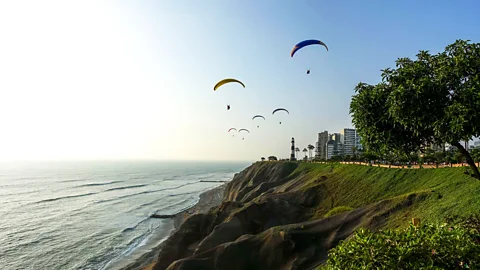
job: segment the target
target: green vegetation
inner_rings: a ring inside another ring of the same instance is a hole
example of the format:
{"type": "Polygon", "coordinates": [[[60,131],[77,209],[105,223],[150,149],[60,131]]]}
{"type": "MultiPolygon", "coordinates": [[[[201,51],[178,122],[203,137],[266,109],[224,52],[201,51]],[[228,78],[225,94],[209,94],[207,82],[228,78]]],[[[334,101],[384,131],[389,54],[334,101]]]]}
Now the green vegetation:
{"type": "Polygon", "coordinates": [[[358,230],[349,241],[341,241],[338,246],[330,250],[327,264],[319,269],[459,269],[466,268],[477,269],[480,264],[480,245],[478,241],[480,235],[477,229],[471,229],[460,226],[432,225],[428,224],[416,229],[412,224],[409,228],[398,230],[386,230],[376,233],[364,229],[358,230]]]}
{"type": "Polygon", "coordinates": [[[459,40],[446,47],[444,52],[433,55],[426,51],[420,51],[416,60],[401,58],[396,61],[396,69],[386,68],[382,73],[382,82],[376,85],[369,85],[365,83],[358,84],[350,106],[353,122],[362,138],[362,143],[370,152],[381,155],[392,156],[399,160],[404,159],[409,159],[411,154],[423,151],[430,145],[448,143],[456,147],[465,158],[476,178],[480,179],[480,173],[471,155],[459,142],[480,136],[480,123],[476,117],[480,107],[480,43],[470,43],[466,41],[459,40]]]}
{"type": "Polygon", "coordinates": [[[324,216],[325,218],[331,216],[344,212],[350,211],[354,209],[353,208],[346,206],[339,206],[332,209],[324,216]]]}
{"type": "Polygon", "coordinates": [[[353,209],[381,201],[396,210],[391,212],[385,222],[384,227],[394,228],[407,226],[412,217],[419,218],[423,221],[434,222],[442,222],[446,215],[453,215],[466,216],[477,213],[480,208],[480,201],[476,198],[480,191],[480,182],[473,178],[464,174],[464,168],[446,168],[423,170],[392,169],[348,164],[337,164],[299,163],[298,167],[288,177],[299,177],[305,181],[301,188],[306,190],[310,187],[321,185],[322,199],[316,210],[312,215],[312,219],[322,218],[337,207],[349,207],[353,209]]]}

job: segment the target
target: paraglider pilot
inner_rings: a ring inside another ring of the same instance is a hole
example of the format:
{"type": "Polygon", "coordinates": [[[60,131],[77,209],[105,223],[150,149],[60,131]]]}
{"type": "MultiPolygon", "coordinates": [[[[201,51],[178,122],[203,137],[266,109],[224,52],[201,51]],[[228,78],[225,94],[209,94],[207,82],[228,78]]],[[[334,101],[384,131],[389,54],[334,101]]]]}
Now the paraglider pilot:
{"type": "Polygon", "coordinates": [[[310,69],[308,69],[307,72],[307,74],[310,74],[310,69]]]}
{"type": "Polygon", "coordinates": [[[227,105],[227,110],[230,110],[230,105],[227,105]]]}

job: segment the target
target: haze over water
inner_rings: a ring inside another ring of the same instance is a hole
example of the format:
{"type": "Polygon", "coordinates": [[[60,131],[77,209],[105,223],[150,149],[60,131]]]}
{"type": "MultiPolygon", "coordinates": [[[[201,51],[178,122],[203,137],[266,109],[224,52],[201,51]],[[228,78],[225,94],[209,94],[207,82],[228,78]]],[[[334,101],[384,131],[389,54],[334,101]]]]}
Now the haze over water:
{"type": "Polygon", "coordinates": [[[97,162],[80,162],[0,163],[0,170],[0,256],[1,269],[117,269],[156,246],[169,234],[173,227],[173,221],[168,219],[153,219],[148,217],[154,213],[165,214],[174,214],[196,203],[201,192],[222,184],[216,183],[199,182],[203,180],[230,180],[234,174],[249,164],[245,163],[143,162],[139,161],[129,162],[97,162]]]}

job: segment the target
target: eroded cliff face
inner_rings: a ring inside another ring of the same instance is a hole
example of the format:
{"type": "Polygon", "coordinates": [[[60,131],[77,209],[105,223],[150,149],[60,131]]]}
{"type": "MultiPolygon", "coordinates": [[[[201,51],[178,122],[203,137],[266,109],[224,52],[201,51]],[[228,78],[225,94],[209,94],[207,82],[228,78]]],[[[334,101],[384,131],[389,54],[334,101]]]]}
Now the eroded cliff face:
{"type": "Polygon", "coordinates": [[[322,183],[328,177],[323,175],[315,179],[304,170],[297,170],[298,163],[282,162],[258,162],[236,175],[226,188],[222,204],[211,209],[208,213],[190,216],[166,241],[159,255],[155,270],[172,269],[310,269],[325,261],[328,250],[336,245],[339,241],[348,237],[359,227],[375,228],[381,226],[386,217],[404,206],[405,201],[386,200],[327,218],[317,219],[320,204],[325,206],[325,200],[331,200],[328,191],[322,183]]]}

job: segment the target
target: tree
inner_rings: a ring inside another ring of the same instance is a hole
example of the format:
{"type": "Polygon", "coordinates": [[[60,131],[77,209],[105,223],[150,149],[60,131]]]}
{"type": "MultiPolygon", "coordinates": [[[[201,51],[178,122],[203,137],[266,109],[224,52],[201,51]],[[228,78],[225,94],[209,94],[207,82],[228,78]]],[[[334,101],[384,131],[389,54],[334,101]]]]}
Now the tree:
{"type": "Polygon", "coordinates": [[[264,157],[261,157],[261,160],[262,162],[266,160],[265,159],[264,157]]]}
{"type": "Polygon", "coordinates": [[[434,154],[435,162],[438,168],[438,164],[444,162],[445,162],[445,152],[441,151],[443,152],[437,152],[434,154]]]}
{"type": "Polygon", "coordinates": [[[352,154],[351,158],[354,162],[357,158],[358,150],[359,149],[355,146],[353,146],[352,149],[352,154]]]}
{"type": "Polygon", "coordinates": [[[296,157],[297,160],[298,158],[298,152],[300,152],[300,150],[297,146],[295,149],[296,157]]]}
{"type": "Polygon", "coordinates": [[[268,159],[270,161],[277,161],[278,160],[277,157],[273,156],[269,156],[268,159]]]}
{"type": "Polygon", "coordinates": [[[464,156],[461,152],[462,151],[456,151],[454,156],[457,163],[463,163],[465,161],[464,156]]]}
{"type": "Polygon", "coordinates": [[[382,71],[382,82],[376,85],[370,85],[363,83],[358,84],[350,106],[353,121],[367,148],[372,151],[379,152],[392,151],[398,153],[411,154],[431,144],[438,144],[449,143],[458,149],[472,169],[476,178],[480,179],[480,172],[468,151],[461,145],[459,141],[467,141],[480,135],[480,123],[477,119],[476,112],[480,110],[480,43],[470,43],[466,41],[459,40],[446,47],[444,52],[433,55],[426,51],[420,51],[417,55],[417,59],[401,58],[397,60],[395,69],[388,68],[382,71]]]}
{"type": "Polygon", "coordinates": [[[312,145],[310,143],[307,147],[309,152],[309,156],[311,159],[312,155],[312,150],[316,148],[312,145]]]}
{"type": "Polygon", "coordinates": [[[372,152],[371,151],[367,151],[363,153],[362,158],[365,162],[369,163],[373,160],[377,160],[378,158],[378,156],[372,152]]]}
{"type": "Polygon", "coordinates": [[[470,153],[474,161],[477,162],[477,166],[479,166],[480,158],[480,149],[476,148],[472,149],[470,153]]]}
{"type": "Polygon", "coordinates": [[[305,147],[302,151],[306,154],[305,155],[304,159],[308,159],[307,158],[306,152],[308,151],[305,147]]]}
{"type": "Polygon", "coordinates": [[[330,160],[332,162],[339,162],[343,160],[343,157],[338,155],[336,156],[332,156],[330,160]]]}

